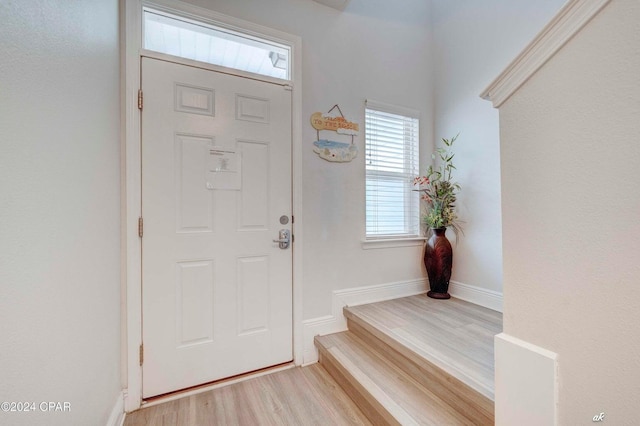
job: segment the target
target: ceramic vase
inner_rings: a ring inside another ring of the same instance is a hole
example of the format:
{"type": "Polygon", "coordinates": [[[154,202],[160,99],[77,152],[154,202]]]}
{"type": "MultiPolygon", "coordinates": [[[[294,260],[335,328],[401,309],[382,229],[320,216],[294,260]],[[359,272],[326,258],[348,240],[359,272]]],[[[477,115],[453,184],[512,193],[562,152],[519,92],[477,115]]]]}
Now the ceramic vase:
{"type": "Polygon", "coordinates": [[[442,228],[432,229],[433,232],[426,244],[424,257],[424,261],[429,279],[430,290],[427,294],[429,297],[437,299],[448,299],[451,297],[448,291],[452,268],[452,247],[449,241],[445,236],[446,228],[442,228]]]}

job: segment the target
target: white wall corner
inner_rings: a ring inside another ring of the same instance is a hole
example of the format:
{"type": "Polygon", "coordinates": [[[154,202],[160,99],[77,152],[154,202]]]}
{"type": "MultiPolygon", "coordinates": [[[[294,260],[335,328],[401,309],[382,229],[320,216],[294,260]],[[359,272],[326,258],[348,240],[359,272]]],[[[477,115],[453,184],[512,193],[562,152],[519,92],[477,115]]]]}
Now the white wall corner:
{"type": "Polygon", "coordinates": [[[519,425],[523,426],[534,425],[558,425],[557,411],[558,391],[557,354],[553,352],[501,332],[495,338],[495,425],[500,426],[519,425]]]}
{"type": "Polygon", "coordinates": [[[479,305],[499,312],[503,312],[503,293],[455,281],[450,281],[449,292],[453,297],[479,305]]]}
{"type": "Polygon", "coordinates": [[[490,100],[495,108],[499,107],[565,44],[608,4],[611,0],[569,0],[565,5],[534,39],[480,95],[482,99],[490,100]]]}
{"type": "Polygon", "coordinates": [[[106,426],[123,426],[125,418],[124,401],[124,391],[120,391],[117,396],[109,417],[107,421],[106,426]]]}
{"type": "Polygon", "coordinates": [[[347,330],[347,323],[343,313],[343,306],[354,306],[421,294],[427,292],[427,280],[422,278],[413,280],[339,290],[333,291],[332,296],[332,314],[303,321],[303,342],[304,346],[303,365],[313,364],[318,361],[318,354],[314,342],[314,336],[335,333],[347,330]]]}

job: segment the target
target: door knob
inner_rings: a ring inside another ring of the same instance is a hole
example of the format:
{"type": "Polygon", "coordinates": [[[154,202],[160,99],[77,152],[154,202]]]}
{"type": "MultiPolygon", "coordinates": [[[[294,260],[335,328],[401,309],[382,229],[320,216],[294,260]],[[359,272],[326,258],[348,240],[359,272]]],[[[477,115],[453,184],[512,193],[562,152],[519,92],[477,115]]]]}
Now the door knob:
{"type": "Polygon", "coordinates": [[[272,241],[279,244],[279,248],[282,249],[286,249],[289,247],[290,243],[290,231],[287,229],[281,229],[279,232],[279,239],[275,240],[272,241]]]}

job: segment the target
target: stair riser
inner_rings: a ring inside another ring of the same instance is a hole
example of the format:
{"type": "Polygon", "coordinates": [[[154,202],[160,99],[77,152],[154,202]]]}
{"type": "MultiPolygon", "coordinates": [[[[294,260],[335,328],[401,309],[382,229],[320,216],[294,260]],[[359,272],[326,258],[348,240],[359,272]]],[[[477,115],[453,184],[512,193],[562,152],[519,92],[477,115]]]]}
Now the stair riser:
{"type": "Polygon", "coordinates": [[[336,381],[346,392],[369,420],[372,424],[381,426],[390,425],[400,425],[386,409],[367,392],[349,372],[345,370],[337,360],[327,351],[320,345],[316,345],[318,348],[319,358],[319,362],[336,381]]]}
{"type": "Polygon", "coordinates": [[[384,335],[380,336],[365,322],[360,322],[356,317],[345,311],[349,330],[365,341],[373,348],[407,373],[423,386],[451,405],[457,411],[465,416],[475,424],[482,425],[494,425],[494,404],[491,400],[445,372],[441,369],[402,346],[392,341],[383,340],[384,335]]]}

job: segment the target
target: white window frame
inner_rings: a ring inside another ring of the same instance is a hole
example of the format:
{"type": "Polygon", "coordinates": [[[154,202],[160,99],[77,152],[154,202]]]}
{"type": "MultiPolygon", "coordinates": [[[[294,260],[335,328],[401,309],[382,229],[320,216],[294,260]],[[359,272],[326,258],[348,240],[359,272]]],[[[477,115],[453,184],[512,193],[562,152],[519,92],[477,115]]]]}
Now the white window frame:
{"type": "Polygon", "coordinates": [[[249,64],[242,61],[236,67],[231,59],[225,62],[224,58],[213,59],[210,57],[203,62],[220,67],[229,67],[237,73],[238,71],[256,74],[265,77],[291,81],[291,46],[284,44],[269,37],[259,36],[254,32],[242,31],[220,22],[203,19],[195,19],[169,12],[165,9],[148,6],[143,6],[142,26],[143,26],[142,48],[147,51],[194,61],[198,61],[197,57],[203,56],[203,49],[197,49],[195,45],[187,52],[179,52],[171,53],[161,49],[168,46],[158,46],[160,50],[147,45],[148,36],[155,33],[147,33],[147,16],[150,22],[158,22],[167,24],[176,29],[201,36],[201,44],[206,40],[225,40],[233,44],[253,48],[258,48],[262,50],[270,50],[272,54],[282,57],[281,61],[286,62],[284,67],[276,67],[274,59],[270,57],[262,59],[271,67],[280,69],[284,72],[284,76],[272,75],[258,71],[249,71],[249,64]]]}
{"type": "MultiPolygon", "coordinates": [[[[370,129],[367,121],[368,111],[398,115],[410,120],[418,120],[415,124],[417,133],[415,139],[411,142],[415,144],[412,148],[412,159],[402,158],[406,162],[404,172],[392,171],[377,171],[368,169],[369,164],[365,164],[365,188],[367,188],[370,176],[389,177],[407,182],[406,191],[412,190],[409,186],[413,178],[419,171],[419,130],[420,112],[415,110],[371,100],[367,100],[365,106],[365,161],[369,161],[369,155],[370,143],[375,142],[375,135],[370,140],[370,129]]],[[[422,244],[425,238],[420,233],[420,220],[419,195],[416,191],[414,200],[405,205],[405,210],[403,219],[405,226],[404,232],[384,234],[368,233],[367,212],[369,211],[368,207],[367,193],[365,193],[365,237],[363,241],[363,248],[378,248],[412,246],[422,244]],[[406,215],[415,215],[412,218],[406,215]]],[[[405,137],[402,144],[408,142],[405,137]]],[[[403,194],[410,197],[414,194],[403,194]]]]}

